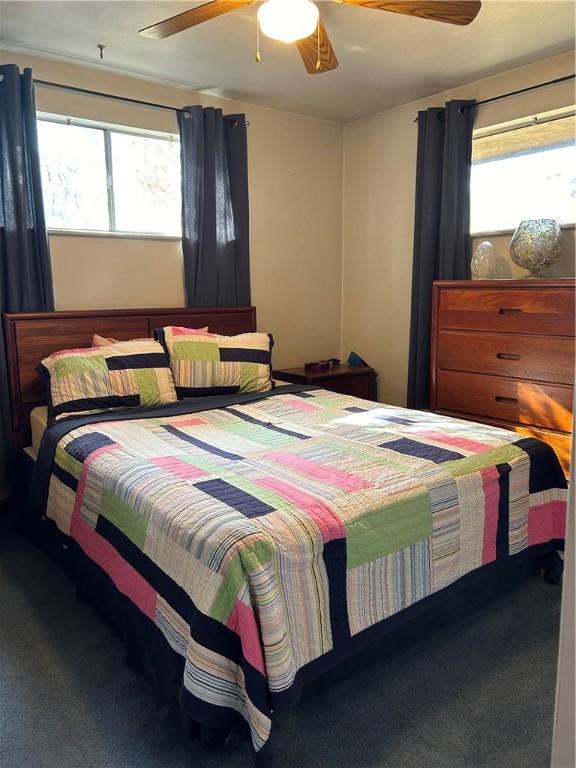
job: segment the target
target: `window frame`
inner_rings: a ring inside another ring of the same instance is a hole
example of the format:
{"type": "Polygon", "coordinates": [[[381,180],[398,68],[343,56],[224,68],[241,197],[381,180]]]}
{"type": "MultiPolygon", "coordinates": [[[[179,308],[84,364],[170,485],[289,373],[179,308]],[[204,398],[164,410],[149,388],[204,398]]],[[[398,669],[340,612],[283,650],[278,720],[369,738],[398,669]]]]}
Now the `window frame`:
{"type": "Polygon", "coordinates": [[[180,140],[178,134],[124,126],[110,123],[81,118],[77,118],[38,111],[36,117],[37,122],[47,122],[101,130],[103,135],[109,229],[105,230],[80,229],[74,228],[47,227],[47,233],[60,236],[117,237],[127,239],[143,239],[181,241],[181,235],[153,232],[144,232],[116,229],[116,216],[114,202],[114,193],[111,134],[116,133],[171,142],[180,140]]]}
{"type": "MultiPolygon", "coordinates": [[[[472,140],[483,138],[512,131],[530,127],[536,124],[541,124],[576,116],[576,104],[566,107],[517,119],[500,124],[491,125],[473,130],[472,140]]],[[[476,231],[470,230],[470,238],[477,239],[486,236],[499,236],[511,234],[516,230],[513,228],[493,228],[476,231]]],[[[561,229],[576,229],[576,215],[575,222],[560,223],[561,229]]]]}

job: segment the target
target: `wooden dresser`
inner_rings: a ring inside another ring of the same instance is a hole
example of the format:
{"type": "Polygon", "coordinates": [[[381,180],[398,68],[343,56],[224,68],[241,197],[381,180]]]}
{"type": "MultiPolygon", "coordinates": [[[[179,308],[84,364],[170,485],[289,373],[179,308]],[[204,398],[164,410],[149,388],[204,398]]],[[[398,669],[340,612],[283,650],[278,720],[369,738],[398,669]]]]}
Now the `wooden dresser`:
{"type": "Polygon", "coordinates": [[[437,412],[507,428],[544,440],[553,446],[567,475],[569,471],[571,440],[573,425],[573,402],[575,351],[575,279],[530,279],[524,280],[441,281],[434,282],[431,375],[431,409],[437,412]]]}

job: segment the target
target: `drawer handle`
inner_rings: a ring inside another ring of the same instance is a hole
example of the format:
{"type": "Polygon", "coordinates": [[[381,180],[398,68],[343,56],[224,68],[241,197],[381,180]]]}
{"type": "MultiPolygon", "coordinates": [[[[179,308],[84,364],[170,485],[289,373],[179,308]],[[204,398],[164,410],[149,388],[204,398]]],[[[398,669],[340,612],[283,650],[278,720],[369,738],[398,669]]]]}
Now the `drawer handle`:
{"type": "Polygon", "coordinates": [[[520,314],[524,311],[520,308],[501,308],[498,310],[499,314],[505,315],[509,315],[520,314]]]}
{"type": "Polygon", "coordinates": [[[496,396],[495,399],[497,402],[504,403],[518,403],[518,399],[513,397],[500,396],[496,396]]]}
{"type": "Polygon", "coordinates": [[[504,353],[500,352],[496,355],[498,359],[505,360],[517,360],[521,359],[519,354],[509,353],[504,353]]]}

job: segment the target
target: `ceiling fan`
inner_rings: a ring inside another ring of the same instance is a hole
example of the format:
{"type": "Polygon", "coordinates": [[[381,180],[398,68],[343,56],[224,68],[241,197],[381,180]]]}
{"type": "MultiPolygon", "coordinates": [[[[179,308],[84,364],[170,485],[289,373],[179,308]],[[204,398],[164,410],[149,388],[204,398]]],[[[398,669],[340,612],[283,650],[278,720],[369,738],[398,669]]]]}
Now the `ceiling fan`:
{"type": "MultiPolygon", "coordinates": [[[[330,71],[339,65],[320,15],[317,5],[311,0],[264,0],[260,5],[257,13],[259,30],[268,37],[287,43],[296,43],[307,72],[313,74],[330,71]]],[[[333,0],[341,3],[397,13],[458,25],[468,25],[475,19],[482,5],[478,0],[333,0]]],[[[256,2],[258,0],[212,0],[201,5],[140,30],[139,35],[157,39],[165,38],[221,15],[256,2]]]]}

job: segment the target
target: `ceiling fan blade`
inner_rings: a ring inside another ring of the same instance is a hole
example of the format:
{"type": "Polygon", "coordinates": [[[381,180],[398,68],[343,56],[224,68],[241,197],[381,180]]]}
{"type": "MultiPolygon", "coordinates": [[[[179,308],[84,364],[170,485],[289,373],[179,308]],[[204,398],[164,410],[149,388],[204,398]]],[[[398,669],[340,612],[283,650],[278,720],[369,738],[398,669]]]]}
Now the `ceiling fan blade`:
{"type": "Polygon", "coordinates": [[[165,38],[221,15],[253,3],[256,0],[211,0],[211,1],[150,26],[139,30],[139,34],[146,37],[157,39],[165,38]]]}
{"type": "Polygon", "coordinates": [[[338,2],[413,16],[462,26],[470,24],[476,17],[481,7],[479,0],[396,0],[390,2],[386,0],[335,0],[338,2]]]}
{"type": "Polygon", "coordinates": [[[338,67],[338,62],[325,28],[321,18],[320,17],[318,24],[320,28],[308,37],[298,41],[296,43],[305,67],[309,74],[316,74],[329,71],[338,67]]]}

